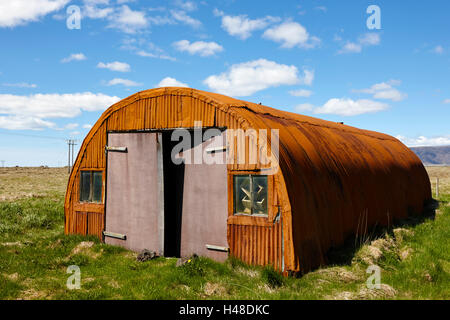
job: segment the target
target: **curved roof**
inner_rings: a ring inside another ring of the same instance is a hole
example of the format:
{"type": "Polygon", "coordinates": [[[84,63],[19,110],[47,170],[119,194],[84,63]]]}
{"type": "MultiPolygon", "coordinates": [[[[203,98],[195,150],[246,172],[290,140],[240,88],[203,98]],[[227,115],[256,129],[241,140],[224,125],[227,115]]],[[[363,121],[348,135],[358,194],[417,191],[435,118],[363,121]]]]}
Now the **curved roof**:
{"type": "MultiPolygon", "coordinates": [[[[360,234],[366,231],[367,226],[378,224],[391,224],[394,218],[405,218],[408,212],[421,212],[424,200],[431,198],[430,184],[427,174],[419,158],[398,140],[388,135],[280,110],[214,93],[187,88],[168,87],[143,91],[126,98],[107,109],[91,130],[83,143],[70,179],[68,189],[69,193],[81,160],[91,139],[103,123],[117,110],[125,108],[135,101],[162,96],[178,96],[195,98],[233,116],[244,128],[267,129],[279,129],[279,164],[287,192],[286,201],[282,205],[283,209],[292,213],[292,233],[297,269],[307,270],[325,261],[325,253],[331,246],[341,244],[345,237],[357,230],[360,234]]],[[[196,108],[194,103],[190,108],[196,108]]]]}

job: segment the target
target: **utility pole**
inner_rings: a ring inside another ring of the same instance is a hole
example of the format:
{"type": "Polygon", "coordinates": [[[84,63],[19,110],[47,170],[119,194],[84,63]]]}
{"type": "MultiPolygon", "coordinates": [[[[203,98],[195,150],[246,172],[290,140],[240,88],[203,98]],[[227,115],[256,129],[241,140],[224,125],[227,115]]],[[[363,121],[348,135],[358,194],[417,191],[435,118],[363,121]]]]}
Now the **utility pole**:
{"type": "Polygon", "coordinates": [[[71,171],[71,167],[73,166],[74,158],[74,145],[76,145],[76,140],[70,139],[67,140],[68,146],[68,171],[69,175],[71,171]]]}

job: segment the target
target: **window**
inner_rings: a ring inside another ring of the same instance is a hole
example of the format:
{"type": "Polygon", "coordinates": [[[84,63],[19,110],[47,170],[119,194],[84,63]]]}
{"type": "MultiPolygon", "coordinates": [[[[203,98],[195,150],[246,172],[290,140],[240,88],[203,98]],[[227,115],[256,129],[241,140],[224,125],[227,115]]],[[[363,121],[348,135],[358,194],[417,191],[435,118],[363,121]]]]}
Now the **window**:
{"type": "Polygon", "coordinates": [[[267,176],[259,175],[234,175],[233,179],[234,199],[234,213],[237,214],[260,215],[268,215],[268,192],[267,188],[268,184],[267,180],[267,176]]]}
{"type": "Polygon", "coordinates": [[[80,176],[80,202],[94,202],[98,203],[102,202],[102,185],[103,187],[102,171],[81,171],[80,176]]]}

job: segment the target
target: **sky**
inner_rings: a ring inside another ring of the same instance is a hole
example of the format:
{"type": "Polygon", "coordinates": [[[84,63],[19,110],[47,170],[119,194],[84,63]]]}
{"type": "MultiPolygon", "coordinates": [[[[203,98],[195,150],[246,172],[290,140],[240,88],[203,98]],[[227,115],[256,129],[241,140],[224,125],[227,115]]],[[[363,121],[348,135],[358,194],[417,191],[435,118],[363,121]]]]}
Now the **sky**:
{"type": "Polygon", "coordinates": [[[158,1],[154,0],[0,0],[0,166],[62,166],[67,164],[67,139],[77,139],[76,151],[103,111],[116,102],[136,92],[161,86],[185,86],[218,93],[284,110],[303,114],[389,134],[412,146],[450,145],[450,18],[450,2],[446,0],[422,1],[349,0],[345,1],[326,0],[292,1],[219,0],[215,1],[183,0],[158,1]]]}

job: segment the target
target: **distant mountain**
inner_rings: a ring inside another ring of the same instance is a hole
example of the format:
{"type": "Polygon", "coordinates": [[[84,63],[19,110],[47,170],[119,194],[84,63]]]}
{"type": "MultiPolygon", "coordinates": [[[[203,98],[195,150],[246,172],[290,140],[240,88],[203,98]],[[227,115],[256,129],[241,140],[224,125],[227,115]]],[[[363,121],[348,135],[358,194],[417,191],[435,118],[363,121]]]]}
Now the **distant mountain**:
{"type": "Polygon", "coordinates": [[[450,165],[450,146],[441,146],[439,147],[411,147],[410,149],[415,152],[425,165],[429,165],[444,164],[450,165]]]}

